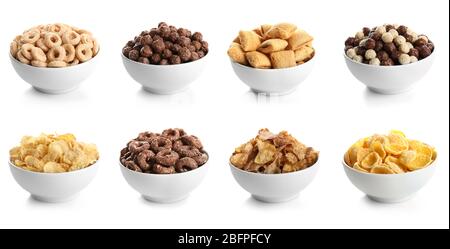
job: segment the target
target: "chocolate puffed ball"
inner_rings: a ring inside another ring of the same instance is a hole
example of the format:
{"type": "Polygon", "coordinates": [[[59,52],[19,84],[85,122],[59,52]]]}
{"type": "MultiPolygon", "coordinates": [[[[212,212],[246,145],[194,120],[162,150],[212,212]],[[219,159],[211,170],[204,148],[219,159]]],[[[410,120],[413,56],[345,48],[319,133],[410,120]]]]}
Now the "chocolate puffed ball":
{"type": "Polygon", "coordinates": [[[376,44],[374,50],[377,51],[377,52],[382,50],[384,45],[385,44],[381,41],[376,41],[376,44]]]}
{"type": "Polygon", "coordinates": [[[201,33],[199,32],[195,32],[191,37],[192,40],[201,42],[203,39],[203,37],[201,33]]]}
{"type": "Polygon", "coordinates": [[[153,52],[149,45],[146,45],[142,47],[140,51],[140,55],[143,57],[147,57],[147,58],[151,56],[153,53],[153,52]]]}
{"type": "Polygon", "coordinates": [[[182,62],[188,62],[191,58],[191,52],[188,48],[184,47],[182,47],[179,52],[179,56],[180,56],[182,62]]]}
{"type": "Polygon", "coordinates": [[[163,65],[169,65],[169,61],[166,59],[161,59],[160,63],[158,64],[163,65]]]}
{"type": "Polygon", "coordinates": [[[380,33],[376,32],[372,32],[369,34],[369,38],[374,39],[376,41],[377,41],[381,40],[382,36],[380,33]]]}
{"type": "Polygon", "coordinates": [[[169,49],[165,49],[162,54],[162,58],[167,59],[169,59],[172,55],[172,51],[169,49]]]}
{"type": "Polygon", "coordinates": [[[191,45],[193,45],[194,46],[196,51],[201,50],[202,46],[201,42],[197,41],[192,41],[191,45]]]}
{"type": "Polygon", "coordinates": [[[138,50],[132,49],[128,54],[128,58],[132,60],[136,61],[138,60],[140,56],[140,52],[138,50]]]}
{"type": "Polygon", "coordinates": [[[122,51],[123,55],[128,58],[129,58],[129,53],[132,49],[132,47],[129,47],[127,46],[123,48],[122,51]]]}
{"type": "Polygon", "coordinates": [[[144,37],[143,35],[142,41],[143,45],[151,45],[153,41],[153,37],[152,39],[151,35],[145,35],[144,37]]]}
{"type": "Polygon", "coordinates": [[[345,42],[345,46],[354,46],[354,45],[356,38],[352,37],[348,37],[345,42]]]}
{"type": "Polygon", "coordinates": [[[150,62],[148,58],[144,57],[139,57],[138,62],[145,64],[150,64],[150,62]]]}
{"type": "Polygon", "coordinates": [[[420,54],[419,56],[419,50],[415,48],[414,48],[410,49],[410,50],[408,54],[411,56],[415,56],[413,57],[419,58],[420,54]]]}
{"type": "Polygon", "coordinates": [[[196,61],[196,60],[200,59],[200,58],[197,52],[191,52],[191,59],[192,61],[196,61]]]}
{"type": "Polygon", "coordinates": [[[414,42],[414,46],[417,47],[419,47],[427,44],[427,41],[424,39],[420,38],[418,39],[414,42]]]}
{"type": "Polygon", "coordinates": [[[431,55],[432,51],[427,47],[429,46],[424,45],[419,47],[418,48],[419,54],[421,59],[426,58],[431,55]]]}
{"type": "Polygon", "coordinates": [[[376,46],[376,41],[374,39],[370,38],[366,40],[365,45],[366,49],[374,49],[376,46]]]}
{"type": "Polygon", "coordinates": [[[154,40],[152,43],[152,48],[155,53],[162,53],[165,48],[165,45],[163,40],[161,39],[157,39],[159,40],[154,40]]]}
{"type": "Polygon", "coordinates": [[[385,43],[383,47],[385,51],[389,54],[391,54],[397,50],[396,46],[392,43],[385,43]]]}
{"type": "Polygon", "coordinates": [[[172,55],[169,60],[170,64],[175,64],[173,65],[178,64],[182,63],[181,62],[181,60],[180,56],[176,55],[172,55]]]}
{"type": "Polygon", "coordinates": [[[161,62],[161,58],[160,54],[153,54],[150,59],[150,62],[153,64],[159,64],[160,60],[161,62]]]}
{"type": "Polygon", "coordinates": [[[392,66],[394,65],[394,61],[390,58],[384,61],[381,61],[381,64],[379,65],[386,66],[392,66]]]}
{"type": "Polygon", "coordinates": [[[398,27],[397,30],[400,35],[406,35],[407,33],[408,28],[406,26],[402,25],[398,27]]]}
{"type": "Polygon", "coordinates": [[[379,51],[377,54],[377,58],[381,61],[384,61],[389,59],[389,55],[386,51],[382,50],[383,51],[379,51]]]}
{"type": "Polygon", "coordinates": [[[190,45],[191,41],[191,39],[187,37],[183,36],[180,36],[177,41],[177,43],[183,47],[188,47],[186,46],[190,45]]]}

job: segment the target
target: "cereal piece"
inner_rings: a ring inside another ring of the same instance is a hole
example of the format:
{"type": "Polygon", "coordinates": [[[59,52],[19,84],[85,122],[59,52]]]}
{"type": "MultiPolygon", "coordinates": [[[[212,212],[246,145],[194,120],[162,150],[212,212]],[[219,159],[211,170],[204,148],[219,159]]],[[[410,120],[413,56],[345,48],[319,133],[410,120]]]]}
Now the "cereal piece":
{"type": "Polygon", "coordinates": [[[260,52],[267,54],[283,50],[288,46],[288,42],[286,40],[278,39],[269,39],[260,44],[259,48],[257,50],[260,52]]]}
{"type": "Polygon", "coordinates": [[[256,51],[252,51],[245,54],[247,60],[252,67],[257,68],[264,69],[271,68],[271,62],[269,58],[264,54],[260,52],[256,51]]]}
{"type": "Polygon", "coordinates": [[[33,47],[31,51],[32,59],[32,61],[38,61],[45,62],[47,61],[47,57],[43,50],[39,48],[35,47],[33,47]]]}
{"type": "MultiPolygon", "coordinates": [[[[298,62],[303,62],[308,60],[312,58],[313,57],[315,52],[314,49],[309,46],[307,46],[305,45],[294,51],[295,61],[298,62]]],[[[349,52],[347,53],[351,55],[352,51],[349,52]]],[[[353,51],[354,53],[354,50],[353,51]]]]}
{"type": "Polygon", "coordinates": [[[264,24],[262,25],[261,26],[261,30],[263,37],[265,37],[267,33],[272,27],[272,25],[268,24],[264,24]]]}
{"type": "Polygon", "coordinates": [[[55,61],[64,61],[64,60],[66,57],[66,52],[64,48],[60,46],[56,46],[58,47],[52,47],[47,53],[47,57],[50,62],[55,61]]]}
{"type": "Polygon", "coordinates": [[[294,50],[296,50],[306,44],[313,41],[313,37],[311,36],[306,32],[302,30],[298,30],[294,32],[291,37],[287,40],[289,45],[288,45],[287,49],[294,50]]]}
{"type": "Polygon", "coordinates": [[[272,66],[274,69],[278,69],[292,67],[296,66],[296,60],[294,51],[290,50],[285,50],[287,51],[283,51],[275,52],[270,54],[270,58],[272,66]]]}
{"type": "Polygon", "coordinates": [[[268,38],[274,39],[275,38],[283,39],[285,40],[291,37],[291,36],[297,28],[296,25],[288,23],[279,23],[281,24],[277,24],[272,27],[267,31],[266,36],[268,38]]]}
{"type": "Polygon", "coordinates": [[[392,43],[394,41],[394,37],[391,32],[387,32],[387,33],[382,34],[381,38],[384,43],[392,43]]]}
{"type": "Polygon", "coordinates": [[[346,52],[346,55],[350,58],[352,59],[353,58],[356,56],[356,52],[355,49],[351,48],[352,49],[348,49],[346,52]]]}
{"type": "Polygon", "coordinates": [[[72,62],[68,63],[68,66],[74,66],[79,64],[80,62],[76,57],[72,62]]]}
{"type": "Polygon", "coordinates": [[[64,60],[67,64],[68,63],[72,62],[75,58],[75,49],[74,45],[70,44],[65,44],[61,47],[65,50],[65,56],[64,60]]]}
{"type": "Polygon", "coordinates": [[[91,36],[91,35],[84,33],[86,34],[81,34],[80,37],[80,44],[84,44],[85,45],[89,48],[93,48],[94,46],[94,42],[91,36]]]}
{"type": "Polygon", "coordinates": [[[400,35],[394,39],[395,44],[398,46],[402,45],[402,44],[406,43],[406,38],[403,36],[400,35]]]}
{"type": "Polygon", "coordinates": [[[47,65],[48,67],[53,68],[59,68],[66,67],[67,65],[67,63],[63,61],[58,61],[54,60],[56,61],[50,61],[47,65]]]}
{"type": "Polygon", "coordinates": [[[240,31],[239,34],[239,38],[242,49],[246,52],[252,51],[256,51],[258,47],[259,47],[261,43],[260,38],[255,32],[251,31],[240,31]]]}
{"type": "Polygon", "coordinates": [[[98,41],[95,39],[93,39],[93,49],[92,47],[93,57],[95,57],[97,55],[100,49],[100,47],[98,41]]]}
{"type": "Polygon", "coordinates": [[[85,62],[91,59],[93,55],[92,49],[92,45],[90,44],[86,44],[82,43],[76,46],[75,52],[76,58],[81,62],[85,62]]]}
{"type": "Polygon", "coordinates": [[[359,55],[357,55],[351,59],[355,60],[354,61],[361,63],[363,62],[363,57],[359,55]]]}
{"type": "Polygon", "coordinates": [[[369,60],[376,58],[377,54],[376,54],[375,50],[371,49],[368,49],[365,53],[365,57],[368,61],[369,60]]]}
{"type": "Polygon", "coordinates": [[[17,58],[21,63],[26,64],[30,64],[30,60],[29,60],[23,56],[25,55],[22,54],[22,50],[19,50],[18,54],[17,52],[17,58]]]}
{"type": "Polygon", "coordinates": [[[380,61],[378,58],[374,58],[370,60],[369,63],[371,65],[380,65],[381,62],[380,61]]]}
{"type": "Polygon", "coordinates": [[[18,56],[17,55],[18,50],[19,52],[19,46],[17,42],[16,41],[12,41],[14,42],[11,42],[10,47],[10,54],[14,57],[18,56]]]}
{"type": "Polygon", "coordinates": [[[40,37],[40,32],[37,30],[32,30],[25,33],[21,36],[21,43],[26,44],[34,44],[40,37]]]}
{"type": "Polygon", "coordinates": [[[227,52],[230,58],[234,61],[240,64],[244,65],[248,65],[248,62],[246,58],[245,53],[242,49],[240,45],[241,44],[235,43],[233,42],[227,52]]]}
{"type": "Polygon", "coordinates": [[[31,65],[37,67],[47,67],[47,63],[42,61],[33,60],[32,62],[31,60],[31,65]]]}
{"type": "Polygon", "coordinates": [[[49,51],[49,48],[45,45],[44,40],[44,38],[40,38],[36,43],[36,47],[40,48],[41,49],[46,53],[49,51]]]}
{"type": "Polygon", "coordinates": [[[400,55],[398,60],[401,65],[403,65],[410,64],[411,62],[411,57],[407,54],[402,54],[400,55]]]}
{"type": "Polygon", "coordinates": [[[74,46],[78,45],[80,43],[81,39],[80,35],[77,32],[73,31],[66,31],[62,36],[62,40],[63,44],[68,44],[74,46]]]}
{"type": "Polygon", "coordinates": [[[45,46],[49,48],[50,49],[55,47],[59,47],[62,43],[62,40],[58,34],[50,32],[49,32],[45,34],[44,38],[44,42],[45,46]]]}
{"type": "Polygon", "coordinates": [[[32,50],[35,46],[31,44],[23,44],[20,50],[22,55],[23,55],[26,59],[31,61],[33,58],[31,51],[32,51],[32,50]]]}

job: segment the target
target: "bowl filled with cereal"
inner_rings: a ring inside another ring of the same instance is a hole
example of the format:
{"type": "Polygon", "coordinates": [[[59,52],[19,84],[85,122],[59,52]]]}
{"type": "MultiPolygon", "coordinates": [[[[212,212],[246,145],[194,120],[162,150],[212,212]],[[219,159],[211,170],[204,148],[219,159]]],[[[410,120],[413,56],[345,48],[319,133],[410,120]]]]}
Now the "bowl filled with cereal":
{"type": "Polygon", "coordinates": [[[410,90],[416,82],[420,80],[430,69],[435,57],[435,47],[433,42],[425,35],[419,35],[411,29],[403,25],[383,25],[371,29],[367,27],[357,32],[355,36],[347,38],[345,42],[345,53],[344,55],[347,66],[352,74],[361,82],[374,92],[384,94],[395,94],[404,92],[410,90]]]}
{"type": "Polygon", "coordinates": [[[176,128],[174,129],[166,129],[162,133],[144,132],[140,133],[137,138],[131,140],[127,144],[121,151],[120,156],[120,167],[122,174],[129,185],[135,190],[141,194],[144,199],[152,202],[163,203],[170,203],[179,201],[184,199],[201,183],[207,172],[209,157],[200,140],[196,136],[187,134],[183,129],[176,128]]]}
{"type": "Polygon", "coordinates": [[[239,185],[248,192],[257,200],[272,203],[288,201],[298,196],[300,192],[308,186],[313,180],[316,175],[319,168],[318,160],[320,154],[312,148],[304,145],[285,131],[283,131],[278,134],[271,133],[268,129],[261,129],[256,137],[236,148],[230,159],[230,167],[232,174],[239,185]]]}
{"type": "Polygon", "coordinates": [[[296,25],[288,23],[281,23],[274,25],[264,25],[252,30],[241,30],[230,46],[227,52],[230,58],[232,67],[235,73],[242,82],[249,86],[252,91],[257,93],[280,94],[287,94],[293,92],[307,77],[313,69],[315,50],[312,45],[313,37],[303,30],[298,29],[296,25]]]}
{"type": "Polygon", "coordinates": [[[19,76],[25,81],[34,87],[38,91],[51,94],[59,94],[69,92],[75,89],[93,72],[97,55],[100,49],[97,41],[89,31],[77,28],[64,24],[56,24],[40,25],[27,30],[13,40],[10,46],[10,57],[12,65],[19,76]]]}
{"type": "Polygon", "coordinates": [[[389,203],[401,202],[409,199],[421,189],[431,178],[436,168],[436,164],[437,152],[433,147],[420,141],[407,138],[401,131],[392,131],[386,135],[376,134],[359,140],[349,148],[345,154],[343,164],[345,172],[347,176],[354,186],[364,193],[371,199],[378,202],[389,203]]]}
{"type": "Polygon", "coordinates": [[[183,91],[202,74],[206,63],[206,58],[209,51],[209,45],[203,38],[202,32],[193,32],[184,28],[180,28],[161,22],[158,27],[143,31],[132,40],[128,41],[122,50],[122,60],[128,74],[147,91],[157,94],[171,94],[183,91]]]}
{"type": "Polygon", "coordinates": [[[82,190],[92,181],[96,174],[98,169],[97,163],[99,156],[96,146],[92,144],[88,144],[77,141],[74,135],[70,134],[58,135],[50,135],[42,134],[36,137],[28,136],[23,137],[19,146],[15,147],[10,150],[10,157],[9,164],[12,175],[18,184],[24,189],[29,192],[34,199],[45,202],[62,202],[74,199],[78,194],[82,190]]]}

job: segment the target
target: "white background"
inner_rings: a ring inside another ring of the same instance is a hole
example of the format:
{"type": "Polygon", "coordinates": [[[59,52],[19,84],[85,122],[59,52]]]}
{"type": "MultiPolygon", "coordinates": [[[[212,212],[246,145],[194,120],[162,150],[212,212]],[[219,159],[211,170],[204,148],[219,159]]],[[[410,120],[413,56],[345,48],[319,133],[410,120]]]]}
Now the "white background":
{"type": "Polygon", "coordinates": [[[0,68],[0,104],[2,120],[0,147],[2,164],[0,168],[0,227],[118,227],[173,228],[345,228],[449,227],[449,118],[448,1],[412,1],[377,0],[376,6],[360,1],[173,1],[170,7],[159,1],[75,1],[68,3],[41,0],[37,1],[0,1],[0,16],[2,20],[0,68]],[[201,186],[187,200],[174,204],[164,205],[145,202],[122,178],[118,164],[119,151],[126,142],[144,130],[159,131],[170,127],[182,127],[201,138],[210,154],[210,171],[201,186]],[[391,130],[400,129],[410,136],[436,146],[439,153],[438,169],[433,179],[411,200],[400,204],[386,205],[371,202],[348,181],[340,164],[345,149],[360,137],[391,130]],[[240,29],[251,29],[261,23],[292,22],[314,35],[317,59],[314,71],[294,94],[277,98],[256,97],[233,74],[226,52],[229,44],[240,29]],[[15,74],[8,57],[9,43],[15,36],[32,25],[63,22],[91,30],[100,41],[101,51],[97,70],[76,92],[59,96],[44,95],[33,90],[15,74]],[[37,135],[42,132],[74,132],[80,140],[97,143],[101,153],[100,172],[90,186],[74,201],[61,204],[45,204],[34,201],[14,181],[8,169],[8,149],[19,142],[22,135],[37,135]],[[383,96],[368,92],[347,70],[342,56],[345,39],[364,26],[374,26],[389,22],[403,24],[428,35],[436,43],[436,61],[429,73],[412,91],[401,95],[383,96]],[[232,178],[227,161],[234,148],[252,137],[264,126],[276,131],[286,129],[301,141],[321,151],[321,168],[315,180],[295,201],[279,204],[265,204],[254,201],[232,178]],[[172,96],[158,96],[146,93],[128,76],[121,63],[120,53],[125,42],[141,31],[155,26],[162,21],[203,33],[211,48],[208,66],[201,78],[186,92],[172,96]]]}

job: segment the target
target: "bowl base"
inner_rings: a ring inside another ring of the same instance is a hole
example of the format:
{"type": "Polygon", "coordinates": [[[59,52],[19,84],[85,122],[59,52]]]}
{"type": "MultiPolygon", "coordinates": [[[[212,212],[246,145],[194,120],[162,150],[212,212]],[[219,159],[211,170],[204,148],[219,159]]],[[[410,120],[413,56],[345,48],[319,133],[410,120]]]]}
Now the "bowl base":
{"type": "Polygon", "coordinates": [[[286,197],[265,197],[256,195],[252,195],[252,199],[253,198],[256,200],[267,203],[277,203],[286,202],[295,199],[299,196],[299,194],[295,194],[297,195],[286,197]]]}
{"type": "Polygon", "coordinates": [[[368,88],[370,91],[378,94],[391,95],[404,93],[409,91],[414,87],[410,87],[405,89],[382,89],[378,88],[368,87],[368,88]]]}
{"type": "Polygon", "coordinates": [[[39,92],[47,94],[51,94],[55,95],[59,94],[63,94],[76,90],[79,86],[74,87],[69,89],[56,90],[48,89],[41,88],[33,86],[34,89],[39,92]]]}
{"type": "Polygon", "coordinates": [[[285,92],[270,92],[259,90],[253,88],[249,89],[256,94],[262,94],[270,96],[281,96],[290,94],[296,91],[297,89],[298,88],[294,88],[289,90],[285,92]]]}
{"type": "Polygon", "coordinates": [[[413,196],[414,195],[402,198],[382,198],[368,195],[368,198],[373,201],[381,203],[398,203],[406,201],[412,198],[413,196]]]}
{"type": "Polygon", "coordinates": [[[75,195],[67,197],[58,198],[48,197],[39,196],[35,195],[31,195],[31,197],[35,200],[40,202],[51,203],[58,203],[67,202],[73,200],[77,198],[79,194],[75,194],[75,195]]]}
{"type": "Polygon", "coordinates": [[[142,198],[146,200],[147,201],[157,203],[161,203],[166,204],[178,202],[183,200],[187,198],[190,195],[186,195],[181,197],[167,198],[163,198],[153,197],[142,195],[142,198]]]}
{"type": "Polygon", "coordinates": [[[148,92],[153,94],[164,95],[170,95],[175,94],[186,91],[188,88],[189,87],[185,87],[177,90],[169,91],[158,89],[147,87],[142,87],[144,90],[148,92]]]}

